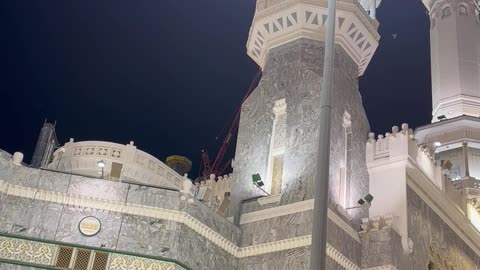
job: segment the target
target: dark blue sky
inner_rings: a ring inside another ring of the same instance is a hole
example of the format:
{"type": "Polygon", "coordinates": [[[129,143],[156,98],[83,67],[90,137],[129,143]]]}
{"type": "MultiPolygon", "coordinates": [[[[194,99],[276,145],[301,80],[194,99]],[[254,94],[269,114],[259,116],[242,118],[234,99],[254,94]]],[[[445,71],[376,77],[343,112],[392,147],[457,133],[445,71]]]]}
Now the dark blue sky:
{"type": "MultiPolygon", "coordinates": [[[[0,106],[4,116],[0,131],[0,148],[11,152],[22,151],[30,161],[38,133],[44,119],[57,120],[57,134],[62,144],[71,137],[77,140],[102,140],[124,143],[134,140],[140,148],[162,159],[171,154],[187,155],[198,166],[201,148],[207,147],[213,157],[222,142],[214,139],[232,117],[257,70],[257,66],[246,54],[245,46],[254,10],[254,0],[203,0],[81,1],[34,1],[14,0],[0,3],[1,41],[0,106]]],[[[373,132],[386,132],[393,126],[406,122],[418,127],[429,122],[431,110],[428,20],[420,0],[384,0],[378,12],[382,38],[378,49],[366,73],[360,80],[360,88],[373,132]],[[399,34],[395,40],[391,34],[399,34]]]]}

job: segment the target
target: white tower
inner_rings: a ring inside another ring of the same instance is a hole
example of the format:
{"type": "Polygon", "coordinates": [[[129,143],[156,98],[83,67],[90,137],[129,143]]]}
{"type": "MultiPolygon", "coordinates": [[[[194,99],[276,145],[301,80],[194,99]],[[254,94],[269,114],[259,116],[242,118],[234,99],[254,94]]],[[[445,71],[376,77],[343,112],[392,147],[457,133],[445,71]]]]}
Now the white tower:
{"type": "Polygon", "coordinates": [[[432,90],[433,108],[433,123],[416,130],[415,137],[422,148],[435,154],[435,159],[447,169],[449,178],[467,190],[468,199],[476,198],[480,198],[480,193],[476,184],[474,195],[471,194],[471,183],[480,182],[480,37],[479,0],[422,0],[430,13],[431,25],[432,90]]]}
{"type": "Polygon", "coordinates": [[[431,57],[433,117],[432,122],[436,122],[445,119],[449,119],[463,115],[480,117],[480,39],[479,0],[422,0],[429,11],[431,23],[430,37],[431,41],[431,57]]]}

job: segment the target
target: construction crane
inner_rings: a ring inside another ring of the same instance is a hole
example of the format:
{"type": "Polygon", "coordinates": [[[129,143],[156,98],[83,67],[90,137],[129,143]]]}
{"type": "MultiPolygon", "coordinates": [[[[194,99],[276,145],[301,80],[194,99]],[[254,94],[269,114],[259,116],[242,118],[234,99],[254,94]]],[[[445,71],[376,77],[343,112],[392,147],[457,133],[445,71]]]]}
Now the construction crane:
{"type": "Polygon", "coordinates": [[[261,68],[257,73],[242,101],[235,114],[234,118],[226,135],[223,141],[223,143],[217,155],[212,164],[211,164],[209,156],[207,150],[202,150],[201,155],[201,173],[203,177],[207,177],[212,174],[218,175],[222,175],[229,166],[231,165],[232,159],[230,159],[224,163],[223,163],[226,151],[227,151],[231,141],[234,134],[238,129],[239,121],[240,120],[241,104],[246,100],[256,87],[261,77],[262,73],[261,68]]]}

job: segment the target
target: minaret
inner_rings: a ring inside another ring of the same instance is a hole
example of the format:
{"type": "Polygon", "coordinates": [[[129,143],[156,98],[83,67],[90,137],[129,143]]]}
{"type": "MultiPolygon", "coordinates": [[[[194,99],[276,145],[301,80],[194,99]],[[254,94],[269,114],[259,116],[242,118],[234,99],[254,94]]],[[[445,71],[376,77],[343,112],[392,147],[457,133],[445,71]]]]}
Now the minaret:
{"type": "Polygon", "coordinates": [[[429,11],[430,21],[432,80],[433,123],[416,130],[415,137],[424,150],[435,154],[435,159],[444,164],[451,181],[468,180],[473,178],[480,179],[480,48],[480,33],[479,0],[422,0],[429,11]]]}
{"type": "Polygon", "coordinates": [[[480,35],[479,0],[422,0],[429,11],[431,26],[430,30],[431,56],[433,118],[432,123],[445,119],[449,119],[463,115],[480,117],[480,35]]]}
{"type": "MultiPolygon", "coordinates": [[[[263,69],[263,76],[257,88],[243,104],[241,115],[235,161],[234,176],[231,198],[230,214],[238,221],[242,201],[262,196],[268,197],[265,203],[273,205],[283,205],[312,199],[319,125],[319,95],[321,88],[327,13],[327,1],[317,0],[257,0],[255,13],[247,44],[247,54],[263,69]],[[252,175],[259,176],[264,184],[261,190],[252,184],[252,175]]],[[[365,141],[369,128],[358,87],[358,77],[363,74],[375,52],[380,37],[377,31],[378,23],[375,17],[376,7],[380,4],[380,0],[338,0],[337,8],[336,29],[335,65],[333,86],[331,176],[330,192],[333,205],[349,206],[368,193],[368,179],[365,163],[365,141]]]]}

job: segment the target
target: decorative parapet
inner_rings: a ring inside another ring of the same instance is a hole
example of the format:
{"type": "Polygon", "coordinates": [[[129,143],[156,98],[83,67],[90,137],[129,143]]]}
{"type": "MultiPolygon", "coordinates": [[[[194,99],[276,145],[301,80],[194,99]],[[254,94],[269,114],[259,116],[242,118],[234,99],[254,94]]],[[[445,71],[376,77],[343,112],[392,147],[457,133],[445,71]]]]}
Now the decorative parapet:
{"type": "Polygon", "coordinates": [[[401,130],[396,126],[392,127],[392,133],[388,132],[384,135],[380,134],[375,140],[375,133],[370,133],[367,143],[366,155],[367,157],[367,167],[373,168],[391,163],[402,161],[411,168],[416,167],[431,180],[440,190],[444,190],[445,174],[440,162],[434,161],[434,154],[432,145],[422,145],[420,148],[414,136],[413,130],[408,127],[408,124],[402,124],[401,130]]]}
{"type": "Polygon", "coordinates": [[[229,200],[232,184],[232,174],[216,177],[213,173],[208,179],[195,182],[196,192],[195,197],[217,211],[220,214],[224,214],[229,206],[229,200]]]}
{"type": "Polygon", "coordinates": [[[75,173],[83,174],[95,177],[102,177],[102,169],[98,167],[98,161],[104,161],[105,163],[103,178],[116,181],[130,181],[137,182],[141,184],[153,185],[176,189],[178,190],[182,188],[184,178],[161,161],[145,152],[138,149],[132,142],[126,145],[99,141],[92,141],[74,142],[72,138],[69,142],[55,152],[53,161],[48,166],[49,169],[58,170],[75,173]]]}
{"type": "MultiPolygon", "coordinates": [[[[326,28],[327,14],[327,1],[297,0],[278,0],[276,1],[257,1],[257,6],[247,45],[247,53],[260,67],[264,67],[269,51],[274,48],[300,38],[324,41],[326,28]]],[[[365,0],[361,3],[357,0],[342,0],[337,3],[336,43],[343,47],[359,67],[359,76],[363,74],[378,46],[380,36],[377,32],[378,23],[375,19],[371,19],[362,4],[366,5],[371,2],[365,0]]],[[[377,1],[377,7],[381,1],[377,1]]]]}

